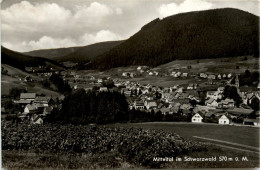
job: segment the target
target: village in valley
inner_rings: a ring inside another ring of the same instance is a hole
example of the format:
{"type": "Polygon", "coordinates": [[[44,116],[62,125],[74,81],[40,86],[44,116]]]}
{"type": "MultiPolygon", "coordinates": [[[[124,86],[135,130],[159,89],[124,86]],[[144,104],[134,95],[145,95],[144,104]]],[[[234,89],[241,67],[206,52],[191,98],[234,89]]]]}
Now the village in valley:
{"type": "MultiPolygon", "coordinates": [[[[58,75],[69,85],[72,90],[83,89],[87,92],[91,91],[96,93],[109,92],[118,92],[125,95],[130,110],[138,110],[144,113],[148,113],[160,115],[157,121],[180,122],[207,123],[231,125],[244,125],[259,126],[259,112],[258,108],[260,96],[259,90],[260,86],[258,82],[254,82],[254,87],[246,85],[240,86],[240,74],[230,73],[223,73],[216,74],[208,72],[195,73],[182,71],[185,70],[190,70],[192,66],[176,67],[170,71],[165,71],[155,70],[147,66],[137,66],[130,71],[121,70],[115,74],[109,76],[94,72],[87,73],[74,70],[58,70],[50,69],[46,70],[43,66],[25,68],[29,74],[24,77],[19,79],[21,82],[30,83],[38,81],[33,79],[31,75],[42,77],[49,83],[48,79],[53,75],[58,75]],[[153,80],[149,83],[139,82],[139,78],[147,78],[157,80],[157,78],[165,78],[174,80],[171,86],[159,86],[153,85],[153,80]],[[183,81],[193,79],[187,84],[177,84],[179,80],[183,81]]],[[[60,110],[62,107],[62,101],[63,95],[55,97],[28,91],[24,92],[20,91],[19,97],[12,98],[13,105],[17,105],[16,110],[12,109],[20,122],[29,122],[35,124],[43,124],[46,116],[50,114],[54,110],[60,110]]],[[[2,104],[2,114],[9,109],[2,104]]],[[[250,74],[250,70],[246,70],[244,74],[250,74]]]]}
{"type": "Polygon", "coordinates": [[[259,20],[260,12],[258,8],[260,3],[256,1],[234,2],[202,0],[122,0],[99,1],[89,0],[22,0],[7,0],[1,3],[1,116],[1,169],[150,169],[167,169],[250,168],[260,167],[260,151],[259,144],[260,119],[259,20]]]}

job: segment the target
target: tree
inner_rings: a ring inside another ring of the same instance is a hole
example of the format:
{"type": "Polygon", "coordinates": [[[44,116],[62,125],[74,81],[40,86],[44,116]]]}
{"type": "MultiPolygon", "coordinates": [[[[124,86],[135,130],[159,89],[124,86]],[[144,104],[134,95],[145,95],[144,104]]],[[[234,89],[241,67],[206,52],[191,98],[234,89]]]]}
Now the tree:
{"type": "Polygon", "coordinates": [[[57,88],[59,92],[63,94],[67,94],[71,92],[72,89],[71,88],[67,81],[64,81],[62,77],[59,76],[61,75],[56,74],[52,74],[52,75],[49,79],[57,88]]]}
{"type": "Polygon", "coordinates": [[[259,109],[259,99],[255,97],[254,97],[251,102],[250,106],[250,108],[251,106],[254,111],[258,111],[259,109]]]}
{"type": "Polygon", "coordinates": [[[51,85],[49,81],[50,80],[44,79],[42,82],[43,87],[48,88],[50,88],[50,84],[51,85]]]}
{"type": "Polygon", "coordinates": [[[195,100],[191,100],[189,101],[192,106],[195,107],[197,103],[197,101],[195,100]]]}
{"type": "Polygon", "coordinates": [[[224,99],[227,98],[232,99],[234,100],[237,107],[242,103],[242,99],[239,94],[238,95],[237,88],[234,86],[225,86],[223,94],[224,95],[224,99]]]}
{"type": "Polygon", "coordinates": [[[250,71],[247,69],[245,72],[245,77],[250,77],[250,71]]]}
{"type": "Polygon", "coordinates": [[[19,98],[21,93],[25,93],[28,91],[26,89],[14,88],[13,88],[9,90],[9,94],[11,97],[17,99],[15,98],[19,98]]]}

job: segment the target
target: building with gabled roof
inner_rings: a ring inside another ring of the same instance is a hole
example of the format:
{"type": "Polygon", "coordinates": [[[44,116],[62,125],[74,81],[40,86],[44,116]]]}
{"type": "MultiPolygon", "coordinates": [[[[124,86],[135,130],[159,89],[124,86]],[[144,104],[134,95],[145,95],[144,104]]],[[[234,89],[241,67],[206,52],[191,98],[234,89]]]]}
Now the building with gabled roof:
{"type": "Polygon", "coordinates": [[[202,123],[203,117],[203,115],[202,114],[198,112],[199,113],[196,113],[193,117],[192,115],[192,120],[190,120],[194,123],[202,123]]]}
{"type": "Polygon", "coordinates": [[[20,96],[20,100],[35,100],[36,96],[36,93],[21,93],[20,96]]]}
{"type": "Polygon", "coordinates": [[[219,124],[231,124],[232,120],[232,119],[228,114],[224,114],[219,118],[218,123],[219,124]]]}

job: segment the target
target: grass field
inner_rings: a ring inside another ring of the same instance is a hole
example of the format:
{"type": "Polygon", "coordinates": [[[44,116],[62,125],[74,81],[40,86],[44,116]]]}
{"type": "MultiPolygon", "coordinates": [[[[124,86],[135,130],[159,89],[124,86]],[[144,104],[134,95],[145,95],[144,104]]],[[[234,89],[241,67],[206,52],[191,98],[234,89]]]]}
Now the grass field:
{"type": "Polygon", "coordinates": [[[202,124],[186,122],[182,123],[176,122],[153,122],[149,123],[144,123],[122,124],[118,124],[108,125],[111,126],[134,127],[139,127],[153,129],[162,129],[166,131],[175,132],[181,135],[181,136],[190,140],[199,140],[195,138],[193,138],[193,136],[197,136],[201,137],[210,138],[226,141],[233,142],[254,147],[259,147],[259,128],[254,127],[242,126],[221,125],[215,124],[208,124],[202,123],[202,124]]]}

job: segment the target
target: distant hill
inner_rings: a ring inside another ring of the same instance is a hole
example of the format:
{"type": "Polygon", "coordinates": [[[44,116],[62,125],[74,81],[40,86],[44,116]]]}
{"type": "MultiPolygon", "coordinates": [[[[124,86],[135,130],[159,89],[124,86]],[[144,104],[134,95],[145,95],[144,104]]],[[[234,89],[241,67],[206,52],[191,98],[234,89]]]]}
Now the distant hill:
{"type": "Polygon", "coordinates": [[[178,59],[186,60],[195,59],[231,57],[246,55],[253,55],[259,57],[259,17],[241,10],[229,8],[225,8],[223,9],[218,9],[194,12],[184,13],[170,16],[161,20],[160,19],[156,19],[142,27],[141,30],[124,42],[103,54],[94,58],[87,68],[108,69],[115,67],[133,65],[143,65],[156,66],[178,59]]]}
{"type": "Polygon", "coordinates": [[[60,48],[54,49],[49,49],[37,50],[29,52],[25,52],[24,54],[32,56],[35,56],[42,57],[50,59],[61,62],[69,61],[76,62],[86,62],[94,58],[99,55],[103,54],[103,53],[108,51],[112,48],[122,43],[124,41],[107,41],[109,42],[105,42],[97,43],[85,46],[77,47],[60,48]]]}
{"type": "Polygon", "coordinates": [[[28,56],[18,52],[13,51],[2,46],[1,47],[1,58],[2,64],[6,64],[19,69],[24,70],[25,70],[25,66],[37,66],[41,65],[44,66],[47,64],[55,65],[55,66],[59,67],[63,67],[62,65],[52,60],[39,57],[34,57],[28,56]]]}
{"type": "Polygon", "coordinates": [[[58,57],[64,56],[74,52],[78,49],[82,47],[70,47],[66,48],[46,49],[36,50],[22,53],[29,56],[40,57],[46,58],[49,59],[54,59],[58,57]]]}

